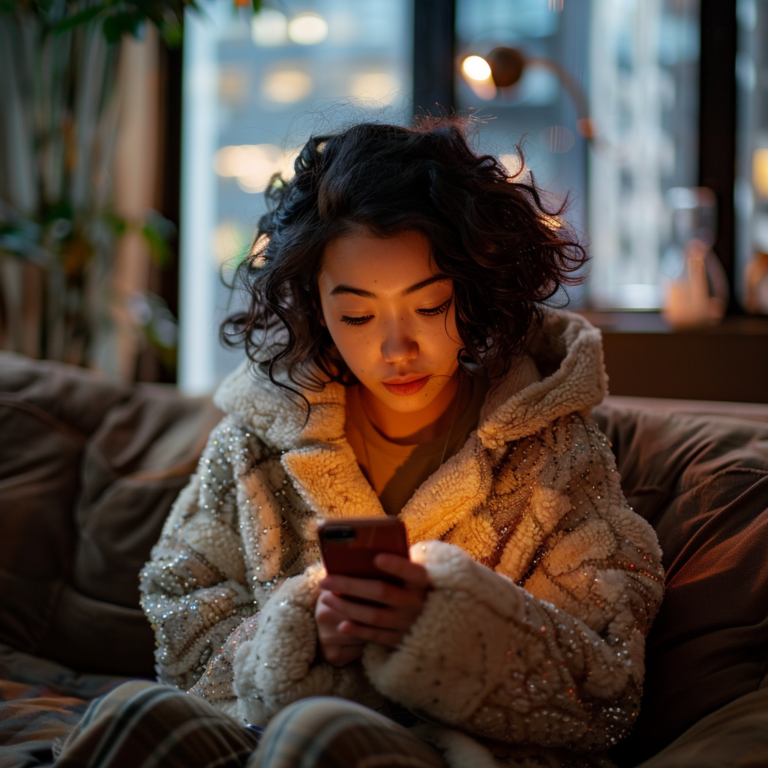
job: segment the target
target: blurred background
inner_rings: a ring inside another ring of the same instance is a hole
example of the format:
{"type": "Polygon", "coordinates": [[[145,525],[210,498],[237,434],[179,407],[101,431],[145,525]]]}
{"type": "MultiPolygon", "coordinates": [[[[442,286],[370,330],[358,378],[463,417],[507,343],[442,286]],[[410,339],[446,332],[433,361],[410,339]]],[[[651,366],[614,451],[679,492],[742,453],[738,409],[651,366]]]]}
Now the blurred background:
{"type": "Polygon", "coordinates": [[[210,392],[244,355],[220,346],[217,325],[238,299],[228,288],[235,267],[247,254],[256,223],[266,208],[262,194],[272,173],[291,174],[294,155],[308,137],[364,118],[408,125],[415,114],[457,112],[478,117],[473,140],[477,150],[497,155],[508,168],[531,174],[555,199],[571,201],[566,217],[581,235],[591,255],[583,285],[558,298],[602,328],[613,394],[768,403],[768,60],[768,0],[275,0],[125,1],[3,0],[0,4],[0,294],[0,344],[6,349],[94,368],[118,379],[175,383],[191,394],[210,392]]]}

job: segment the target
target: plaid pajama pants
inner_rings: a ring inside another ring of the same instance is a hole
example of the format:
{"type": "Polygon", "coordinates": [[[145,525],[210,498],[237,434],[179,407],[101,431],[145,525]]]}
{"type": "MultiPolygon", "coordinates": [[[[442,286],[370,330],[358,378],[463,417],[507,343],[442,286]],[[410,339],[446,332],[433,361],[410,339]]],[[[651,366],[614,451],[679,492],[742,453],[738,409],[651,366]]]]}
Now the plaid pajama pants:
{"type": "Polygon", "coordinates": [[[280,768],[446,768],[437,752],[391,720],[360,705],[342,699],[325,697],[305,699],[286,708],[274,718],[262,736],[219,711],[202,699],[170,687],[143,681],[124,683],[107,695],[94,701],[62,747],[54,768],[280,768]]]}

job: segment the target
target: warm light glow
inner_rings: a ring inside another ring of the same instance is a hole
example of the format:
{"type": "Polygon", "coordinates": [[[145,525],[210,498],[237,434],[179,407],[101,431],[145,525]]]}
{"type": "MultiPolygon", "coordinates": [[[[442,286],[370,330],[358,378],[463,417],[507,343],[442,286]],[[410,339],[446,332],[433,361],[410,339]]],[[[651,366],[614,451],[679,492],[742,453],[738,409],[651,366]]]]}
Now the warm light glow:
{"type": "Polygon", "coordinates": [[[228,146],[220,149],[214,157],[214,168],[221,177],[234,177],[242,190],[251,193],[259,193],[265,190],[273,174],[280,173],[286,180],[294,176],[293,165],[299,149],[284,151],[274,144],[228,146]]]}
{"type": "Polygon", "coordinates": [[[250,256],[253,267],[262,267],[266,262],[264,252],[271,238],[266,234],[262,233],[253,245],[250,252],[250,256]]]}
{"type": "Polygon", "coordinates": [[[217,174],[224,177],[233,177],[237,175],[244,158],[244,150],[249,148],[242,146],[227,146],[218,150],[214,156],[214,168],[217,174]]]}
{"type": "Polygon", "coordinates": [[[278,10],[270,9],[264,9],[254,16],[251,23],[251,33],[253,42],[257,45],[262,46],[277,46],[285,44],[288,40],[288,21],[285,15],[278,10]]]}
{"type": "Polygon", "coordinates": [[[530,179],[530,169],[522,163],[520,156],[514,153],[504,154],[499,156],[499,160],[505,168],[511,177],[515,177],[510,180],[517,183],[527,183],[530,179]]]}
{"type": "Polygon", "coordinates": [[[300,146],[284,152],[282,160],[282,166],[280,169],[282,176],[285,180],[289,180],[295,175],[294,164],[301,151],[302,147],[300,146]]]}
{"type": "Polygon", "coordinates": [[[763,197],[768,197],[768,148],[759,148],[754,151],[753,158],[753,184],[756,193],[763,197]]]}
{"type": "Polygon", "coordinates": [[[563,221],[560,217],[544,214],[541,218],[544,224],[551,229],[555,230],[559,229],[563,227],[563,221]]]}
{"type": "Polygon", "coordinates": [[[320,43],[328,36],[328,25],[324,18],[317,13],[307,12],[296,15],[288,24],[288,35],[293,42],[302,45],[311,45],[320,43]]]}
{"type": "Polygon", "coordinates": [[[387,73],[369,73],[358,75],[352,80],[351,93],[356,100],[363,102],[373,102],[377,104],[384,105],[391,103],[397,95],[401,84],[395,76],[387,73]]]}
{"type": "Polygon", "coordinates": [[[472,55],[464,59],[462,63],[462,69],[465,75],[472,80],[483,82],[491,79],[491,69],[486,60],[481,57],[476,55],[472,55]]]}
{"type": "Polygon", "coordinates": [[[311,93],[313,86],[312,78],[305,72],[298,70],[280,70],[267,74],[262,80],[262,92],[265,97],[274,102],[286,104],[296,103],[303,100],[311,93]]]}

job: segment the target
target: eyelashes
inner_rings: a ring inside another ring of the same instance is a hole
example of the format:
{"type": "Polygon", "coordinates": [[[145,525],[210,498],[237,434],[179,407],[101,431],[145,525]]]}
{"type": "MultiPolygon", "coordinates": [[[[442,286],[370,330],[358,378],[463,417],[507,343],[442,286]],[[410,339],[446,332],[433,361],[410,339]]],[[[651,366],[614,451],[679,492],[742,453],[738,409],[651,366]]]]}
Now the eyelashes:
{"type": "Polygon", "coordinates": [[[447,311],[452,301],[452,297],[445,302],[437,307],[429,309],[417,310],[418,313],[423,315],[432,316],[441,314],[447,311]]]}
{"type": "Polygon", "coordinates": [[[341,319],[342,322],[348,325],[362,325],[374,316],[370,315],[368,316],[356,317],[342,316],[341,319]]]}
{"type": "Polygon", "coordinates": [[[341,319],[342,322],[348,325],[362,325],[374,316],[370,315],[368,316],[356,317],[342,316],[341,319]]]}
{"type": "MultiPolygon", "coordinates": [[[[424,316],[436,316],[445,313],[451,305],[452,297],[440,305],[433,308],[417,310],[417,313],[424,316]]],[[[342,316],[341,320],[344,324],[355,326],[364,324],[374,317],[372,315],[358,317],[342,316]]]]}

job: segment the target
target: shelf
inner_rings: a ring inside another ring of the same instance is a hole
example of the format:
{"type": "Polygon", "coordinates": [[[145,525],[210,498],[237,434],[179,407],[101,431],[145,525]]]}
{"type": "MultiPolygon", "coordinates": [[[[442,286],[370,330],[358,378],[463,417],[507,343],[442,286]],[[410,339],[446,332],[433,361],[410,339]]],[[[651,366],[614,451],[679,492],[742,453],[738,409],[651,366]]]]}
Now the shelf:
{"type": "Polygon", "coordinates": [[[717,325],[683,331],[672,330],[657,312],[602,312],[586,311],[579,313],[602,331],[606,366],[609,377],[611,394],[620,396],[686,399],[754,403],[768,403],[768,317],[735,316],[726,318],[717,325]]]}

